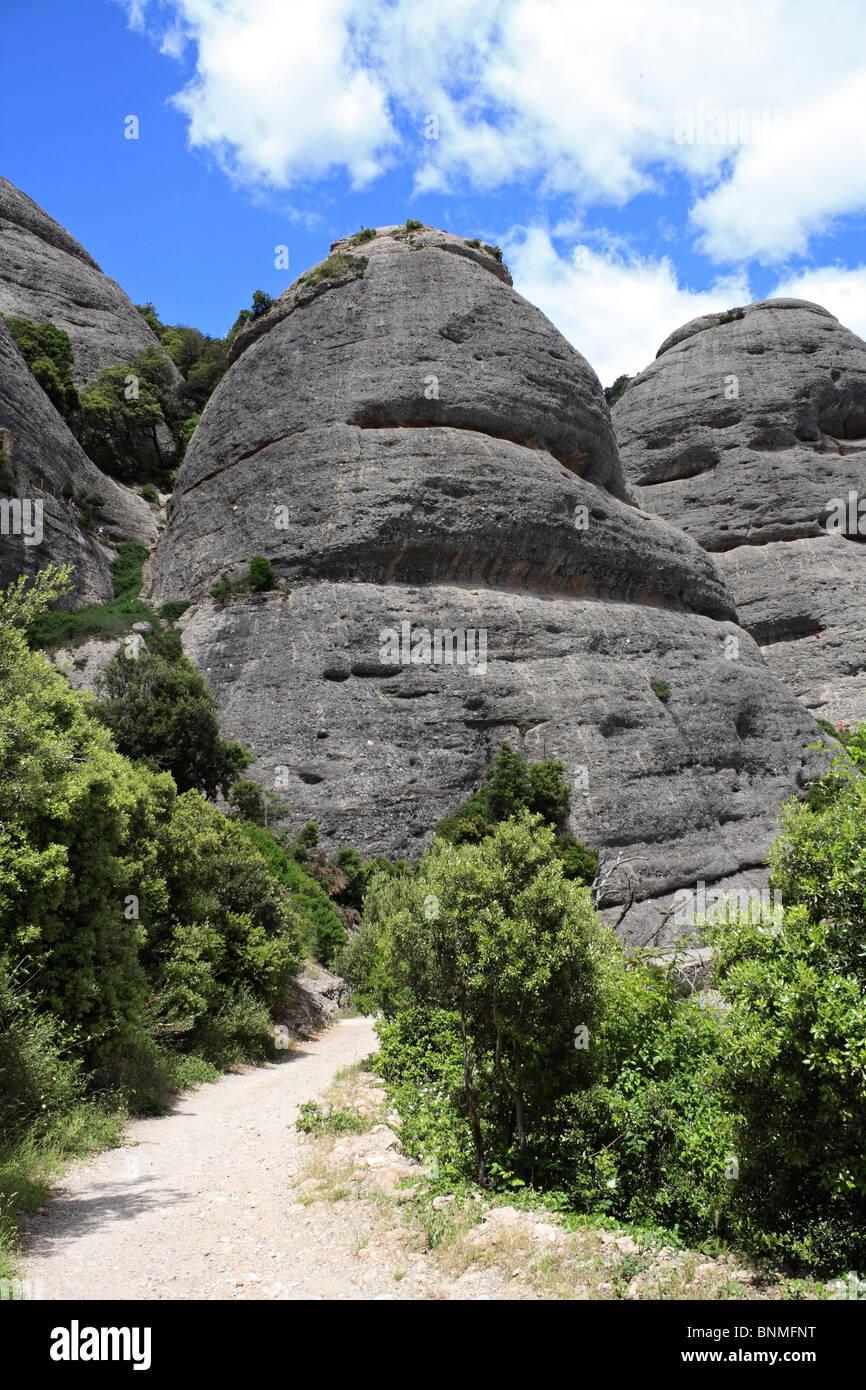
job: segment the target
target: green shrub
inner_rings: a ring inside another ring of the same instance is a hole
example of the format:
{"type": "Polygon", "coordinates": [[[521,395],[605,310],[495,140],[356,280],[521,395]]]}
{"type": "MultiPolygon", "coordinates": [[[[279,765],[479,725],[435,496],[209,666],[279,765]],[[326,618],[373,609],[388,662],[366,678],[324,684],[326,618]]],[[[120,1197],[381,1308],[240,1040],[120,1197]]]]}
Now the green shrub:
{"type": "Polygon", "coordinates": [[[613,406],[622,396],[632,378],[626,374],[621,374],[614,382],[612,386],[604,388],[604,396],[609,408],[613,406]]]}
{"type": "Polygon", "coordinates": [[[355,951],[368,955],[365,983],[388,1018],[408,1005],[441,1010],[459,1016],[463,1060],[462,1101],[470,1126],[479,1181],[486,1182],[488,1155],[503,1148],[513,1153],[513,1164],[526,1168],[545,1158],[551,1145],[551,1119],[563,1097],[589,1083],[596,1057],[572,1046],[575,1025],[594,1026],[602,1000],[599,966],[608,947],[585,890],[563,880],[552,831],[538,818],[526,813],[500,825],[478,845],[442,846],[423,858],[413,880],[393,880],[387,907],[377,880],[370,887],[361,930],[348,951],[351,978],[355,951]]]}
{"type": "Polygon", "coordinates": [[[19,484],[17,467],[11,462],[8,452],[0,447],[0,491],[6,495],[17,495],[19,484]]]}
{"type": "Polygon", "coordinates": [[[650,687],[653,692],[660,700],[664,702],[670,697],[671,693],[670,687],[665,680],[657,679],[650,682],[650,687]]]}
{"type": "Polygon", "coordinates": [[[226,572],[222,572],[220,579],[211,589],[211,595],[216,602],[220,603],[224,603],[235,593],[235,587],[230,580],[226,572]]]}
{"type": "Polygon", "coordinates": [[[276,587],[276,579],[270,562],[267,558],[260,555],[255,555],[250,562],[248,576],[248,584],[252,590],[258,592],[272,590],[276,587]]]}
{"type": "Polygon", "coordinates": [[[181,792],[198,787],[212,798],[220,790],[224,795],[253,757],[238,743],[221,738],[214,696],[202,676],[182,653],[175,653],[172,659],[152,651],[140,651],[134,659],[122,650],[113,657],[100,677],[98,716],[113,735],[118,750],[131,760],[145,760],[156,770],[170,773],[181,792]]]}
{"type": "Polygon", "coordinates": [[[111,571],[115,597],[131,600],[138,598],[143,580],[143,567],[148,555],[147,549],[143,544],[133,541],[124,541],[118,546],[116,556],[111,565],[111,571]]]}
{"type": "Polygon", "coordinates": [[[171,600],[163,604],[158,611],[159,617],[170,623],[174,623],[186,612],[190,605],[189,601],[171,600]]]}
{"type": "Polygon", "coordinates": [[[265,828],[239,819],[236,823],[240,832],[250,840],[266,863],[270,874],[290,892],[295,910],[307,925],[306,945],[323,964],[329,964],[346,941],[346,932],[327,895],[265,828]]]}
{"type": "Polygon", "coordinates": [[[352,236],[350,240],[351,245],[356,246],[364,244],[376,238],[376,230],[372,228],[363,227],[360,231],[352,236]]]}
{"type": "Polygon", "coordinates": [[[6,318],[6,324],[20,352],[42,389],[60,414],[69,422],[74,422],[79,406],[79,400],[73,378],[74,353],[68,334],[48,321],[37,324],[25,318],[11,316],[6,318]]]}
{"type": "Polygon", "coordinates": [[[720,325],[734,321],[741,320],[745,317],[744,309],[740,307],[735,307],[719,315],[717,321],[720,325]]]}
{"type": "Polygon", "coordinates": [[[406,219],[405,226],[405,230],[408,232],[413,232],[423,230],[424,224],[416,219],[406,219]]]}
{"type": "Polygon", "coordinates": [[[84,449],[102,470],[129,484],[164,473],[177,456],[181,442],[181,412],[175,385],[176,379],[170,363],[156,345],[134,356],[130,362],[106,368],[81,392],[79,433],[84,449]]]}
{"type": "Polygon", "coordinates": [[[723,1081],[738,1115],[736,1150],[741,1164],[736,1200],[739,1236],[753,1248],[825,1270],[866,1265],[866,1001],[866,901],[861,877],[866,856],[866,780],[851,772],[845,790],[827,807],[815,812],[797,801],[784,809],[783,834],[771,850],[772,885],[785,904],[781,925],[741,920],[709,924],[704,932],[715,951],[715,979],[730,1012],[730,1042],[723,1081]]]}
{"type": "Polygon", "coordinates": [[[365,1132],[371,1122],[354,1109],[342,1110],[334,1110],[330,1107],[324,1112],[316,1102],[305,1102],[299,1108],[296,1127],[299,1132],[317,1135],[329,1134],[334,1135],[357,1134],[365,1132]]]}
{"type": "MultiPolygon", "coordinates": [[[[525,810],[541,816],[549,825],[558,826],[566,819],[570,805],[571,791],[563,776],[563,765],[558,759],[528,764],[523,756],[504,741],[494,762],[485,770],[485,784],[453,813],[437,823],[435,838],[457,845],[477,843],[498,824],[525,810]]],[[[558,851],[566,877],[589,884],[593,881],[597,867],[597,856],[582,845],[568,831],[558,835],[558,851]]]]}
{"type": "Polygon", "coordinates": [[[159,493],[156,487],[151,483],[146,483],[141,489],[141,495],[144,500],[151,504],[157,504],[159,501],[159,493]]]}

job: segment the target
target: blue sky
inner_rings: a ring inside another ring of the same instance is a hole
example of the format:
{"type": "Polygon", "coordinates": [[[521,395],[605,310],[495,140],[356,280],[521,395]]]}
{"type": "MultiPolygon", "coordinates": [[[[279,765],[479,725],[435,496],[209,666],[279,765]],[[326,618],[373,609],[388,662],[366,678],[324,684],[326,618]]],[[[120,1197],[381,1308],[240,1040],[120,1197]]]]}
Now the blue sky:
{"type": "Polygon", "coordinates": [[[152,299],[163,318],[223,335],[256,287],[277,295],[294,276],[326,255],[331,241],[359,228],[413,218],[501,244],[519,290],[538,304],[595,367],[604,382],[643,367],[670,330],[693,315],[781,292],[817,300],[866,336],[866,116],[866,5],[832,0],[821,8],[795,0],[733,0],[723,8],[672,0],[350,0],[34,0],[19,8],[5,0],[0,9],[2,51],[31,57],[6,64],[0,100],[0,170],[69,229],[136,302],[152,299]],[[289,247],[290,271],[275,269],[275,246],[289,247]],[[139,139],[124,139],[125,119],[138,117],[139,139]]]}

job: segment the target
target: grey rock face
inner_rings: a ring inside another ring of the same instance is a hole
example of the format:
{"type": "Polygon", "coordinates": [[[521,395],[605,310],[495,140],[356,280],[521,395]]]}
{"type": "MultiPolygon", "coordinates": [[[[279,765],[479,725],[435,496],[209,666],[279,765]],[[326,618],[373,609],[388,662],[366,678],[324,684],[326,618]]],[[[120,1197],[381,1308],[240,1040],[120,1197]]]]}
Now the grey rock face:
{"type": "Polygon", "coordinates": [[[113,592],[110,570],[111,550],[85,530],[61,494],[67,481],[78,495],[89,492],[105,499],[99,515],[107,540],[137,539],[148,545],[157,534],[152,511],[139,496],[106,476],[90,461],[27,367],[4,324],[0,321],[0,425],[15,477],[15,487],[9,487],[7,478],[0,491],[10,510],[5,513],[7,534],[0,535],[0,584],[6,584],[21,573],[34,573],[49,562],[74,564],[75,600],[82,603],[110,598],[113,592]],[[31,517],[29,544],[23,525],[15,533],[10,519],[16,501],[24,509],[23,518],[31,517]],[[40,540],[35,525],[35,504],[41,504],[40,540]]]}
{"type": "Polygon", "coordinates": [[[36,322],[49,320],[69,334],[75,356],[74,375],[76,386],[82,387],[106,367],[126,362],[144,349],[161,345],[118,284],[104,275],[97,264],[70,234],[14,185],[0,177],[0,315],[24,317],[36,322]]]}
{"type": "Polygon", "coordinates": [[[317,819],[328,842],[413,857],[428,843],[434,824],[473,790],[504,737],[532,758],[560,757],[574,786],[571,828],[612,864],[610,899],[657,897],[684,884],[734,877],[761,863],[780,804],[802,784],[815,725],[768,673],[754,644],[735,624],[731,601],[711,559],[694,542],[635,506],[623,475],[599,383],[589,367],[538,311],[516,295],[497,259],[442,232],[409,237],[387,228],[349,253],[367,258],[334,283],[302,278],[240,345],[234,364],[208,404],[180,472],[169,525],[159,541],[153,567],[155,598],[193,601],[181,623],[186,649],[217,692],[226,733],[249,743],[257,757],[251,773],[282,796],[295,823],[317,819]],[[222,570],[241,579],[253,554],[265,554],[290,592],[213,604],[208,591],[222,570]],[[436,662],[435,637],[444,630],[466,632],[475,663],[436,662]],[[404,632],[414,637],[416,658],[400,645],[404,632]],[[726,659],[731,637],[739,641],[739,661],[726,659]]]}
{"type": "Polygon", "coordinates": [[[866,606],[866,517],[862,534],[835,528],[836,502],[866,495],[866,345],[819,305],[781,298],[748,305],[741,318],[723,323],[717,315],[704,316],[678,329],[662,345],[654,363],[633,380],[612,412],[622,462],[646,509],[679,526],[713,553],[734,597],[741,622],[763,648],[771,668],[810,709],[840,723],[866,719],[863,613],[866,606]]]}

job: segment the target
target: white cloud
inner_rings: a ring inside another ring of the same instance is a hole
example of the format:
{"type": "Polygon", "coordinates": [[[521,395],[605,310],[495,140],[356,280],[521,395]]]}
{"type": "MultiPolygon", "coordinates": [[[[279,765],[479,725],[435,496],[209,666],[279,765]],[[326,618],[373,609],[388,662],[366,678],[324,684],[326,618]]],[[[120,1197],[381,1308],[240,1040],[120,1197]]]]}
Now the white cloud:
{"type": "Polygon", "coordinates": [[[750,301],[749,286],[741,274],[719,279],[711,289],[698,293],[680,285],[670,259],[655,260],[577,245],[568,256],[559,255],[546,229],[535,227],[509,237],[504,244],[516,289],[544,312],[569,341],[589,361],[604,385],[610,385],[622,372],[633,376],[651,362],[664,338],[680,324],[705,313],[720,311],[750,301]]]}
{"type": "MultiPolygon", "coordinates": [[[[189,140],[192,147],[210,149],[234,178],[249,184],[285,187],[344,168],[355,186],[367,184],[385,169],[396,138],[387,109],[387,93],[376,75],[364,69],[361,55],[351,47],[350,23],[362,18],[367,5],[354,0],[313,0],[304,4],[279,0],[169,0],[175,16],[167,31],[158,35],[165,51],[177,56],[185,45],[180,34],[197,45],[196,76],[173,100],[189,119],[189,140]]],[[[131,22],[142,22],[145,0],[135,0],[131,22]]]]}
{"type": "Polygon", "coordinates": [[[851,269],[840,266],[828,266],[810,269],[783,279],[773,291],[772,297],[790,297],[808,300],[827,308],[846,327],[866,340],[866,264],[851,269]]]}
{"type": "Polygon", "coordinates": [[[523,179],[548,192],[620,207],[639,193],[662,188],[672,172],[684,174],[694,187],[694,224],[707,255],[728,264],[754,257],[779,260],[804,250],[811,235],[837,216],[866,207],[866,11],[851,0],[825,0],[819,21],[810,0],[730,0],[722,9],[688,0],[607,0],[601,5],[559,0],[208,0],[124,0],[133,24],[148,27],[169,53],[181,52],[183,33],[197,48],[197,75],[176,100],[189,119],[192,144],[213,150],[235,177],[252,184],[287,187],[344,168],[355,185],[367,184],[399,157],[413,168],[418,191],[496,188],[523,179]],[[712,115],[750,110],[783,113],[782,126],[759,144],[715,142],[712,115]],[[424,121],[431,114],[438,120],[438,139],[424,139],[424,121]],[[695,138],[682,139],[692,112],[695,138]]]}
{"type": "Polygon", "coordinates": [[[866,68],[840,80],[838,88],[802,109],[785,114],[780,126],[763,142],[745,147],[729,179],[701,200],[693,210],[692,219],[703,232],[701,247],[716,260],[734,260],[755,257],[768,261],[780,261],[792,253],[806,252],[810,234],[824,230],[832,217],[866,208],[866,68]]]}

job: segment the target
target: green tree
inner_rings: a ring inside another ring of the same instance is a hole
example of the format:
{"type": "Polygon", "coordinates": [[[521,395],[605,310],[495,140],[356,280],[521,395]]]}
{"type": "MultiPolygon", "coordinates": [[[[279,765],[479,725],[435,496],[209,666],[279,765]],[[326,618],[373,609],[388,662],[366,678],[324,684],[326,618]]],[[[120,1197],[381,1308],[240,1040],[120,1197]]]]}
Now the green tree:
{"type": "Polygon", "coordinates": [[[220,790],[225,795],[252,758],[239,743],[221,739],[215,700],[202,676],[182,653],[172,659],[140,649],[135,657],[121,649],[105,669],[100,686],[101,701],[97,708],[98,716],[111,732],[120,751],[133,760],[144,759],[157,770],[171,773],[181,793],[196,787],[212,798],[220,790]]]}
{"type": "Polygon", "coordinates": [[[795,801],[784,811],[783,834],[771,850],[772,884],[783,903],[782,921],[738,916],[706,926],[705,936],[714,949],[716,983],[727,1005],[731,1024],[725,1085],[738,1120],[737,1149],[741,1163],[737,1194],[742,1236],[751,1244],[811,1265],[833,1269],[866,1262],[866,900],[866,779],[852,772],[846,788],[826,807],[816,812],[795,801]]]}
{"type": "Polygon", "coordinates": [[[392,887],[396,909],[385,923],[375,955],[387,974],[389,957],[400,985],[391,1003],[405,1001],[454,1014],[459,1025],[463,1079],[462,1097],[472,1137],[479,1182],[486,1183],[489,1137],[504,1129],[516,1145],[517,1161],[529,1166],[538,1137],[565,1096],[591,1083],[596,1054],[573,1046],[576,1026],[593,1029],[601,1013],[603,994],[602,964],[610,935],[599,923],[586,890],[564,880],[552,831],[537,817],[524,813],[500,825],[478,845],[442,845],[423,859],[411,888],[398,879],[392,887]]]}
{"type": "Polygon", "coordinates": [[[172,370],[163,352],[155,346],[140,353],[128,363],[106,368],[81,393],[80,439],[89,456],[106,472],[127,482],[142,482],[153,476],[162,476],[177,456],[181,442],[181,411],[172,370]]]}
{"type": "Polygon", "coordinates": [[[153,831],[154,807],[167,788],[130,764],[115,751],[110,736],[91,716],[89,705],[43,657],[27,648],[23,628],[68,587],[68,572],[46,568],[29,588],[21,579],[0,595],[0,685],[3,691],[3,715],[0,724],[0,966],[9,971],[26,961],[26,977],[33,977],[40,1001],[87,1043],[89,1057],[105,1057],[108,1049],[134,1039],[147,984],[138,959],[140,928],[124,918],[123,902],[130,889],[130,855],[134,835],[153,831]]]}
{"type": "Polygon", "coordinates": [[[73,378],[74,353],[67,333],[49,321],[37,324],[25,318],[12,316],[6,318],[6,323],[18,349],[41,387],[61,415],[68,421],[74,420],[79,407],[79,400],[73,378]]]}

